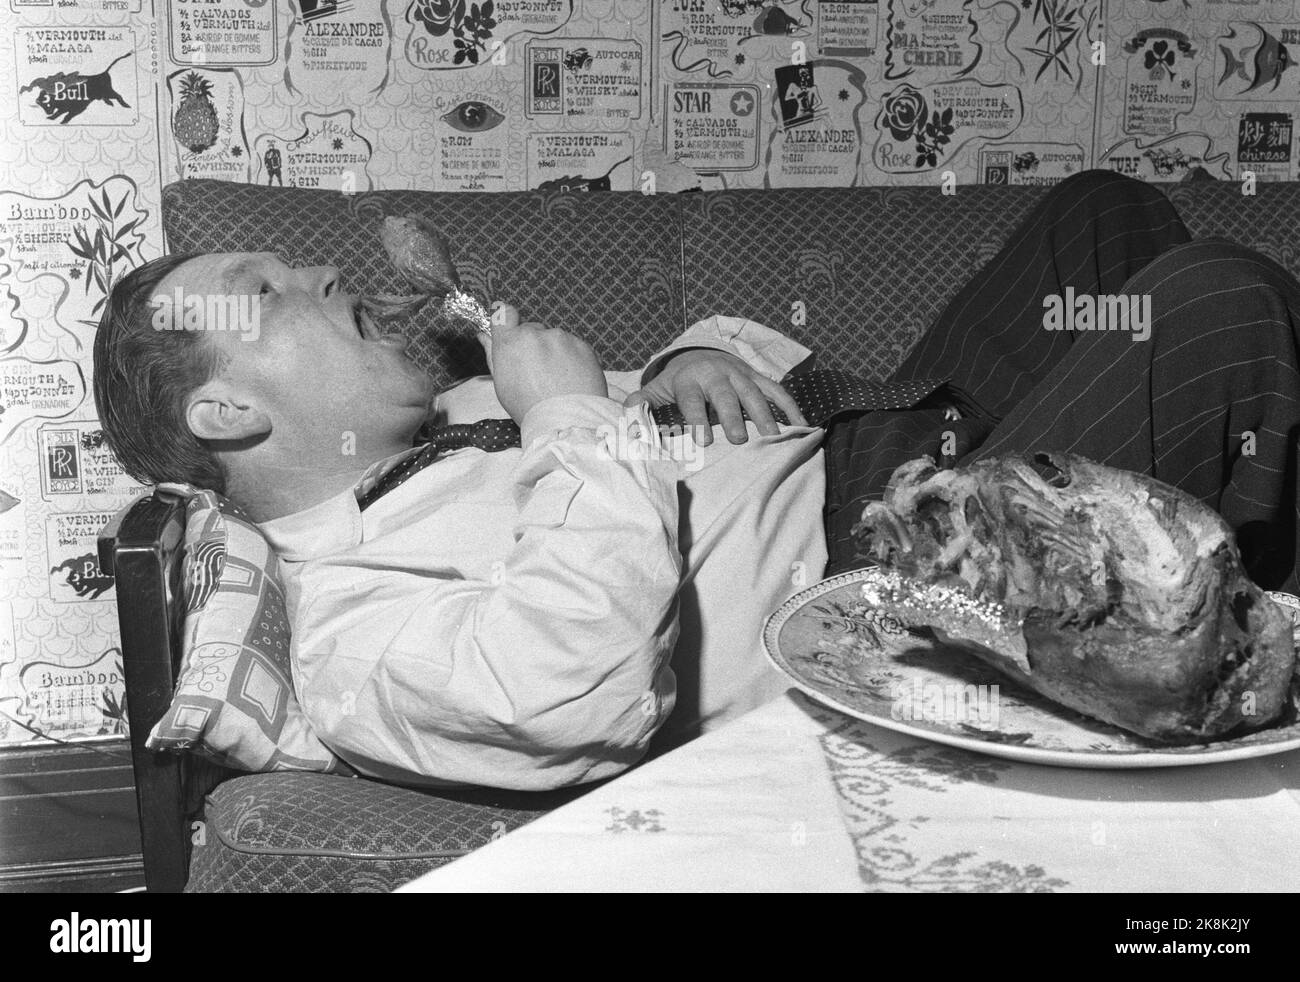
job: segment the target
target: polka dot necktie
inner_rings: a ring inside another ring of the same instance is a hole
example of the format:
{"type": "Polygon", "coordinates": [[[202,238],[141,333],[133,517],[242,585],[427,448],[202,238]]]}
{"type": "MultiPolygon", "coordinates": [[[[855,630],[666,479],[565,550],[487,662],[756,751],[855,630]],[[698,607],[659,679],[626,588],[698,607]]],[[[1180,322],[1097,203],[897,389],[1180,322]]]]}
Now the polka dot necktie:
{"type": "MultiPolygon", "coordinates": [[[[946,384],[944,379],[920,379],[891,383],[869,382],[846,372],[834,370],[817,370],[784,379],[782,383],[799,407],[809,425],[821,426],[835,416],[845,412],[861,412],[912,408],[946,384]]],[[[659,427],[684,427],[687,421],[675,404],[669,403],[650,410],[659,427]]],[[[769,407],[778,423],[789,424],[786,414],[769,401],[769,407]]],[[[708,406],[710,424],[718,422],[713,407],[708,406]]],[[[742,414],[748,420],[749,414],[742,409],[742,414]]]]}
{"type": "Polygon", "coordinates": [[[417,435],[418,440],[427,441],[420,449],[404,458],[388,471],[371,487],[358,489],[358,501],[362,510],[434,462],[446,451],[468,447],[476,447],[488,452],[494,452],[521,445],[519,426],[511,419],[484,419],[472,423],[456,424],[440,427],[424,426],[417,435]]]}
{"type": "MultiPolygon", "coordinates": [[[[782,383],[799,407],[809,425],[820,426],[841,413],[913,408],[946,384],[945,379],[920,379],[894,383],[869,382],[842,371],[818,370],[786,378],[782,383]]],[[[519,426],[512,419],[484,419],[476,422],[437,427],[424,426],[416,438],[427,442],[388,471],[372,486],[358,489],[359,504],[362,510],[437,460],[446,451],[470,447],[492,452],[520,446],[519,426]]],[[[676,404],[669,403],[651,408],[651,414],[659,428],[680,430],[688,424],[676,404]]],[[[769,401],[768,405],[777,421],[784,424],[789,422],[785,413],[769,401]]],[[[959,406],[963,394],[949,387],[959,406]]],[[[716,424],[718,418],[710,405],[709,421],[716,424]]],[[[742,413],[747,420],[750,416],[742,408],[742,413]]]]}

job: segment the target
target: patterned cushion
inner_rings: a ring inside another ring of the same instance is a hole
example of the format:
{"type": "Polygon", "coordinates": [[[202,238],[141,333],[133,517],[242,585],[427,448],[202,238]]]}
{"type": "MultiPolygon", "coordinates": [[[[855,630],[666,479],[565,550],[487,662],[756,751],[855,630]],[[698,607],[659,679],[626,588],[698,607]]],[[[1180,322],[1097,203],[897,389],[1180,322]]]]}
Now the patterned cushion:
{"type": "MultiPolygon", "coordinates": [[[[334,265],[341,270],[344,288],[352,292],[411,292],[389,266],[376,231],[385,215],[420,214],[446,235],[466,289],[482,298],[507,300],[519,307],[524,318],[564,328],[588,339],[608,369],[630,369],[639,367],[683,329],[679,196],[615,192],[583,194],[557,192],[445,193],[397,189],[353,195],[314,189],[287,189],[212,180],[187,180],[168,185],[163,192],[163,218],[169,249],[174,252],[272,251],[290,265],[334,265]]],[[[440,325],[427,310],[406,323],[413,357],[440,383],[487,372],[481,349],[473,338],[440,325]]]]}
{"type": "Polygon", "coordinates": [[[223,783],[208,798],[201,834],[196,835],[186,892],[358,892],[387,891],[503,835],[549,809],[584,793],[586,789],[541,793],[470,791],[440,795],[362,780],[312,773],[243,776],[223,783]]]}
{"type": "Polygon", "coordinates": [[[220,495],[170,483],[161,488],[187,497],[183,565],[185,614],[182,658],[172,705],[150,732],[146,745],[153,750],[192,750],[228,767],[251,771],[301,770],[330,772],[349,769],[319,741],[299,706],[290,679],[289,624],[274,552],[246,513],[220,495]]]}

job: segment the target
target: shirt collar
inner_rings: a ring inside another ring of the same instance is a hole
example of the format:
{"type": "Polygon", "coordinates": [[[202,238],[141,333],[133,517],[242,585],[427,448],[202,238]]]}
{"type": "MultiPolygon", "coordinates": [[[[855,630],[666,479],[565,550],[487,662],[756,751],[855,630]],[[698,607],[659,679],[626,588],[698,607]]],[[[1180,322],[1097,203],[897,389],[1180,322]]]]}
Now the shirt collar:
{"type": "Polygon", "coordinates": [[[379,482],[387,472],[391,470],[402,461],[416,453],[426,445],[422,443],[407,450],[396,453],[373,464],[367,469],[353,489],[354,497],[358,500],[371,491],[379,482]]]}
{"type": "Polygon", "coordinates": [[[315,559],[357,546],[363,541],[363,521],[358,499],[372,488],[386,472],[421,448],[416,447],[393,455],[370,466],[354,486],[305,509],[261,523],[258,527],[282,560],[298,562],[315,559]]]}

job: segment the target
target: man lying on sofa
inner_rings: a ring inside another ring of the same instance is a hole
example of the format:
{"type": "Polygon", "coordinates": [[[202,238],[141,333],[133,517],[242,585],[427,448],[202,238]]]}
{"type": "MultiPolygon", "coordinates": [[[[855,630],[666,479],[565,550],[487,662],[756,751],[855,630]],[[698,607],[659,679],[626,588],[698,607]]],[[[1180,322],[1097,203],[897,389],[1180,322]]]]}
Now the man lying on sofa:
{"type": "Polygon", "coordinates": [[[1031,447],[1066,450],[1175,483],[1218,509],[1237,530],[1248,570],[1265,587],[1295,588],[1295,439],[1300,393],[1295,322],[1300,286],[1271,260],[1221,240],[1192,241],[1164,195],[1135,181],[1089,171],[1054,187],[920,340],[895,376],[910,408],[869,408],[811,427],[779,383],[808,351],[756,323],[721,317],[696,325],[641,373],[603,373],[588,346],[562,331],[521,324],[508,308],[489,343],[492,378],[466,381],[436,398],[439,423],[510,417],[519,424],[521,447],[503,446],[491,424],[476,431],[480,446],[430,453],[409,447],[430,409],[430,384],[395,337],[364,337],[332,268],[290,269],[268,254],[170,257],[133,271],[115,287],[95,343],[95,396],[108,441],[124,468],[144,482],[183,481],[225,492],[249,511],[280,554],[288,592],[296,686],[307,715],[326,744],[364,773],[386,778],[545,788],[609,777],[643,757],[657,731],[671,740],[749,708],[783,688],[763,662],[757,636],[763,617],[800,585],[855,564],[848,529],[897,464],[924,453],[961,461],[1031,447]],[[236,333],[153,330],[154,296],[184,293],[260,296],[260,338],[247,343],[236,333]],[[1149,296],[1150,317],[1134,331],[1054,330],[1044,318],[1047,298],[1072,294],[1149,296]],[[670,438],[677,456],[633,451],[638,435],[657,440],[646,405],[669,401],[699,426],[710,404],[726,437],[670,438]],[[770,399],[794,424],[773,421],[770,399]],[[1242,454],[1241,433],[1249,431],[1254,453],[1242,454]]]}
{"type": "Polygon", "coordinates": [[[524,789],[556,787],[608,777],[638,760],[672,714],[665,743],[759,704],[784,689],[763,658],[757,632],[763,617],[801,585],[817,581],[825,565],[821,429],[776,424],[768,398],[802,423],[798,408],[775,380],[809,355],[807,349],[750,321],[717,317],[695,326],[646,368],[647,396],[662,391],[697,419],[712,404],[728,439],[677,440],[676,460],[660,445],[646,405],[623,406],[644,373],[603,373],[590,346],[564,331],[520,322],[512,307],[496,311],[488,348],[492,374],[436,394],[431,379],[407,357],[401,334],[379,336],[364,326],[332,267],[292,268],[267,253],[167,257],[131,273],[115,290],[96,345],[95,393],[107,438],[124,467],[148,481],[179,480],[225,493],[250,513],[282,559],[297,693],[317,736],[362,773],[395,780],[428,779],[524,789]],[[406,457],[431,405],[440,424],[508,417],[518,423],[520,446],[449,450],[376,497],[370,488],[406,457]],[[177,292],[258,298],[257,331],[157,330],[151,320],[177,292]]]}

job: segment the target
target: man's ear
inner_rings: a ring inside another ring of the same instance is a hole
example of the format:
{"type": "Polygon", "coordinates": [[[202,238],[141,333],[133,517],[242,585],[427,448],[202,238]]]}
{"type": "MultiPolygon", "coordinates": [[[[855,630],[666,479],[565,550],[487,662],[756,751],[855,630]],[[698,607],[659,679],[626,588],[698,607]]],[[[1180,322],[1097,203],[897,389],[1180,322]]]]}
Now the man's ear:
{"type": "Polygon", "coordinates": [[[271,431],[271,419],[267,413],[253,405],[245,396],[224,380],[213,379],[203,385],[191,395],[186,408],[186,421],[192,433],[198,438],[213,441],[238,441],[261,436],[271,431]]]}

